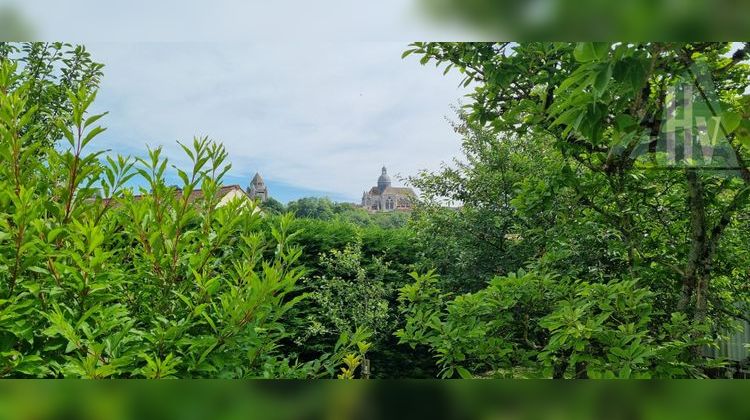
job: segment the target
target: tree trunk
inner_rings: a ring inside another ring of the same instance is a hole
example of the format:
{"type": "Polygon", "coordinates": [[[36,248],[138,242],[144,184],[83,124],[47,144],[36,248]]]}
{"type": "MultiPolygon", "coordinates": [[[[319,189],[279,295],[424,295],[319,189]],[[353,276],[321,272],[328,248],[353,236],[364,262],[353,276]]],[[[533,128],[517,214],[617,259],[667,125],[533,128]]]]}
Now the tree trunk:
{"type": "Polygon", "coordinates": [[[690,248],[683,278],[681,297],[678,306],[678,310],[688,313],[695,314],[699,308],[705,308],[706,290],[710,273],[710,265],[708,260],[710,259],[707,222],[704,198],[704,188],[696,169],[688,169],[686,173],[688,184],[688,202],[690,214],[690,248]]]}
{"type": "Polygon", "coordinates": [[[580,361],[575,364],[576,376],[575,374],[576,379],[588,379],[587,367],[587,363],[585,362],[580,362],[580,361]]]}
{"type": "Polygon", "coordinates": [[[564,359],[556,361],[558,362],[554,365],[553,374],[553,379],[564,379],[564,375],[566,371],[568,366],[568,362],[567,358],[564,359]]]}
{"type": "Polygon", "coordinates": [[[569,366],[569,360],[572,353],[572,349],[566,349],[560,351],[559,357],[553,367],[553,379],[564,379],[566,373],[569,366]]]}
{"type": "MultiPolygon", "coordinates": [[[[693,318],[693,324],[696,328],[705,321],[707,306],[707,296],[711,273],[711,263],[716,250],[715,242],[709,235],[704,198],[704,188],[696,169],[687,169],[689,207],[690,211],[690,249],[686,267],[683,278],[682,293],[678,308],[682,312],[686,313],[693,318]]],[[[691,347],[691,353],[695,358],[700,357],[701,349],[697,345],[691,347]]],[[[695,335],[698,330],[694,330],[695,335]]]]}

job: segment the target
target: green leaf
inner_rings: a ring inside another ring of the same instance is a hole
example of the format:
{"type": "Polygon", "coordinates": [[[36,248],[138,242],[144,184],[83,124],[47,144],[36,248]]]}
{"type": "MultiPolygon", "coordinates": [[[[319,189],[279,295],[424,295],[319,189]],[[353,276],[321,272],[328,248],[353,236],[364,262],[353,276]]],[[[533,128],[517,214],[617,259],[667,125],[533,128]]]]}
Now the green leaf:
{"type": "Polygon", "coordinates": [[[84,148],[93,138],[94,138],[101,133],[107,130],[107,129],[100,126],[96,126],[86,134],[81,143],[84,148]]]}
{"type": "Polygon", "coordinates": [[[627,129],[636,125],[636,121],[632,116],[625,114],[621,114],[614,117],[619,131],[627,131],[627,129]]]}
{"type": "Polygon", "coordinates": [[[597,73],[595,78],[594,85],[594,89],[597,93],[598,96],[601,96],[605,91],[608,84],[612,77],[612,70],[613,68],[611,64],[603,66],[601,70],[597,73]]]}
{"type": "Polygon", "coordinates": [[[84,128],[86,128],[97,121],[104,116],[108,114],[108,112],[103,112],[105,113],[95,115],[88,118],[86,120],[84,124],[84,128]]]}
{"type": "Polygon", "coordinates": [[[473,375],[466,369],[462,367],[458,366],[455,368],[458,373],[462,379],[473,379],[473,375]]]}
{"type": "Polygon", "coordinates": [[[404,51],[401,56],[402,59],[406,58],[408,56],[417,51],[417,49],[411,49],[404,51]]]}
{"type": "Polygon", "coordinates": [[[725,112],[722,116],[722,124],[727,134],[731,133],[739,127],[742,120],[741,116],[737,113],[733,112],[725,112]]]}
{"type": "Polygon", "coordinates": [[[600,61],[607,57],[609,50],[609,43],[582,42],[577,44],[573,52],[574,58],[578,61],[584,63],[594,61],[600,61]]]}

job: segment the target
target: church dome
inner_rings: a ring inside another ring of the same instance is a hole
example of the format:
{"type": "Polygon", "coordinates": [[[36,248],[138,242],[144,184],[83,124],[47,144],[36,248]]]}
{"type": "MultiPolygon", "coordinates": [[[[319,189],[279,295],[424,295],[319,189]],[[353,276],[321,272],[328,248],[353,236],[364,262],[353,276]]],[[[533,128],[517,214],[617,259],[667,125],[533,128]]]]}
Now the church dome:
{"type": "Polygon", "coordinates": [[[388,176],[386,168],[387,167],[383,166],[381,175],[378,179],[378,183],[377,183],[379,191],[382,193],[386,188],[391,186],[391,179],[389,175],[388,176]]]}

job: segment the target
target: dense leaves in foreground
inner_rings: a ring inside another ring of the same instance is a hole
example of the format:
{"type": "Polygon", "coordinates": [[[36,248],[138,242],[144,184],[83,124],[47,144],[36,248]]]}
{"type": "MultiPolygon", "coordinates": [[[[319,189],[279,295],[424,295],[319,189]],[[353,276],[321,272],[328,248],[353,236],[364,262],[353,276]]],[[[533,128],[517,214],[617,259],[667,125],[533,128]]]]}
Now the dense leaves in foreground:
{"type": "Polygon", "coordinates": [[[750,151],[748,45],[730,52],[731,44],[415,43],[405,52],[461,72],[474,89],[454,124],[465,156],[435,172],[423,172],[410,180],[424,195],[414,214],[373,215],[355,206],[318,198],[300,199],[286,206],[276,201],[222,200],[218,192],[229,167],[224,147],[203,137],[181,145],[190,167],[170,166],[158,147],[137,158],[109,155],[95,148],[101,116],[89,114],[102,68],[82,48],[34,43],[0,49],[0,377],[216,377],[343,378],[370,377],[657,378],[709,376],[725,361],[704,354],[748,317],[750,290],[747,285],[750,179],[745,157],[750,151]],[[706,144],[695,144],[684,165],[657,171],[666,154],[658,147],[672,87],[687,84],[703,109],[733,162],[732,171],[718,171],[695,164],[706,144]],[[695,75],[698,69],[716,84],[711,87],[695,75]],[[179,188],[164,179],[177,174],[179,188]]]}
{"type": "Polygon", "coordinates": [[[70,112],[53,120],[64,140],[55,147],[45,147],[49,131],[39,129],[40,106],[30,104],[34,81],[10,59],[0,63],[0,242],[0,377],[134,377],[157,378],[186,377],[333,377],[340,368],[341,377],[352,377],[368,347],[368,333],[360,328],[346,333],[313,359],[303,360],[279,347],[287,335],[281,318],[308,295],[293,292],[304,272],[291,216],[265,217],[250,200],[236,199],[220,206],[217,192],[229,167],[223,147],[203,137],[181,146],[193,165],[187,170],[175,169],[183,185],[178,189],[164,181],[168,165],[159,148],[149,150],[147,158],[110,157],[92,149],[92,143],[104,129],[96,124],[103,115],[91,115],[86,112],[96,95],[83,84],[67,95],[70,112]],[[148,192],[138,195],[124,185],[138,177],[148,192]]]}
{"type": "Polygon", "coordinates": [[[418,55],[422,64],[433,63],[464,74],[464,86],[473,86],[469,103],[460,110],[456,130],[464,139],[464,158],[434,173],[423,173],[413,180],[427,198],[415,225],[419,237],[435,247],[437,274],[415,275],[416,282],[400,291],[407,323],[398,334],[402,342],[431,349],[445,377],[461,376],[634,377],[689,377],[706,375],[719,360],[705,358],[707,348],[728,335],[750,314],[747,253],[750,138],[750,67],[747,62],[750,46],[725,43],[467,43],[413,43],[403,56],[418,55]],[[447,199],[463,205],[450,211],[436,204],[447,199]]]}

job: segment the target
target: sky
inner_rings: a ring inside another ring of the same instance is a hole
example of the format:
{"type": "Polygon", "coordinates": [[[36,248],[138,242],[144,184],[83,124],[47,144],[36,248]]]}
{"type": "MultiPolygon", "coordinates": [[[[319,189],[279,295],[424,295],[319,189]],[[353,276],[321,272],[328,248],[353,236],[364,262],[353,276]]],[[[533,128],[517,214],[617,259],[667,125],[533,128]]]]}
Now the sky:
{"type": "Polygon", "coordinates": [[[213,0],[209,3],[180,0],[133,0],[116,2],[96,0],[0,0],[0,11],[4,9],[13,10],[37,37],[44,39],[119,41],[229,41],[240,40],[285,41],[334,40],[373,41],[398,41],[419,39],[470,40],[476,38],[463,26],[442,21],[438,25],[426,11],[425,5],[433,0],[381,0],[377,1],[329,0],[306,1],[294,0],[213,0]]]}
{"type": "Polygon", "coordinates": [[[94,111],[110,111],[102,123],[109,129],[97,139],[99,146],[119,153],[143,156],[147,147],[162,145],[169,160],[180,167],[187,161],[176,141],[191,141],[194,136],[206,136],[224,143],[233,166],[224,183],[246,186],[256,171],[261,173],[269,187],[271,196],[283,202],[307,196],[327,196],[336,201],[359,201],[363,192],[375,184],[382,165],[386,165],[396,184],[403,184],[398,178],[413,175],[422,169],[434,169],[460,153],[460,140],[445,118],[455,118],[451,105],[456,106],[467,91],[460,86],[460,73],[451,72],[444,76],[434,65],[421,66],[414,55],[401,60],[401,53],[408,48],[408,41],[371,41],[309,40],[296,42],[279,40],[251,42],[86,42],[94,59],[105,64],[104,74],[94,111]]]}

